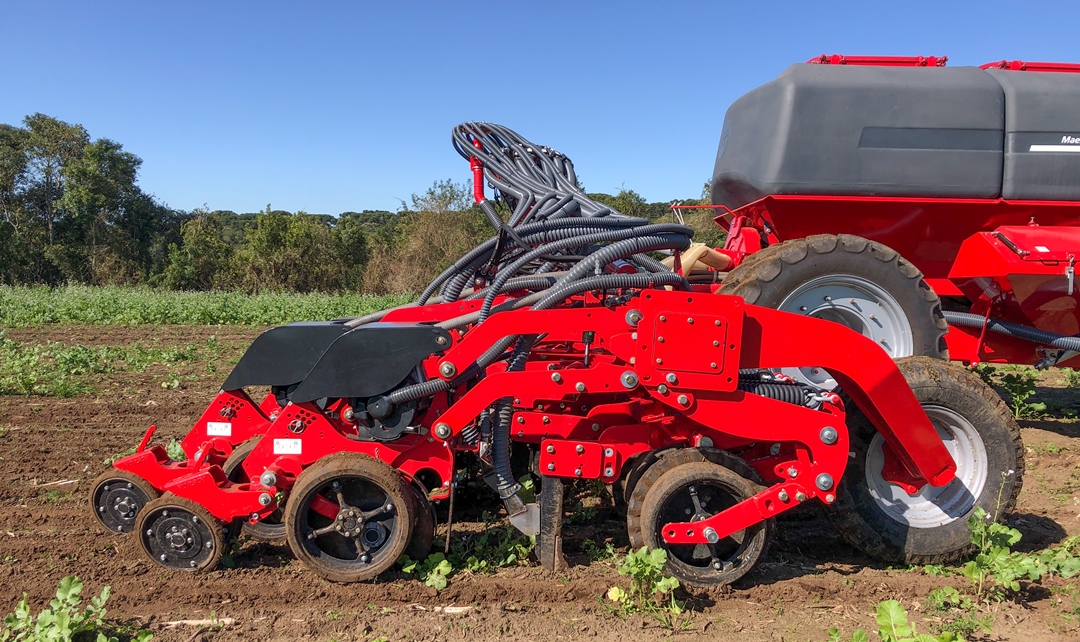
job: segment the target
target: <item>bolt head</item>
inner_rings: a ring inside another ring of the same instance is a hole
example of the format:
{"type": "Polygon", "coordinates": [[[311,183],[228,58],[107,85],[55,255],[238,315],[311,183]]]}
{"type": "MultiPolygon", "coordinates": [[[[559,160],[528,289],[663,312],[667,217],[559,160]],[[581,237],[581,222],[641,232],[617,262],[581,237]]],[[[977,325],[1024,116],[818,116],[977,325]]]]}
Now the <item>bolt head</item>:
{"type": "Polygon", "coordinates": [[[687,319],[687,323],[689,324],[693,324],[694,323],[694,319],[692,317],[688,317],[687,319]]]}
{"type": "Polygon", "coordinates": [[[798,474],[798,470],[794,467],[790,467],[787,471],[788,475],[792,478],[796,478],[798,474]]]}
{"type": "Polygon", "coordinates": [[[575,386],[576,391],[579,392],[585,392],[586,388],[586,385],[582,382],[578,382],[575,386]]]}
{"type": "Polygon", "coordinates": [[[711,527],[706,527],[703,532],[705,537],[709,543],[715,543],[719,541],[718,533],[711,527]]]}
{"type": "Polygon", "coordinates": [[[797,502],[802,502],[806,501],[807,497],[803,492],[799,491],[800,492],[797,492],[795,497],[797,502]]]}
{"type": "Polygon", "coordinates": [[[611,448],[605,448],[604,452],[604,456],[607,457],[612,457],[614,453],[613,449],[611,448]]]}
{"type": "Polygon", "coordinates": [[[825,499],[826,503],[831,503],[835,501],[835,497],[833,494],[829,493],[830,494],[826,494],[825,499]]]}
{"type": "Polygon", "coordinates": [[[774,443],[770,448],[770,454],[774,456],[778,454],[780,452],[781,448],[781,444],[778,443],[774,443]]]}
{"type": "Polygon", "coordinates": [[[577,477],[581,477],[582,475],[582,471],[580,468],[575,470],[575,476],[577,477]]]}
{"type": "Polygon", "coordinates": [[[442,376],[447,378],[453,377],[457,372],[456,366],[451,362],[443,362],[440,366],[439,371],[442,376]]]}
{"type": "Polygon", "coordinates": [[[669,389],[668,388],[665,384],[661,384],[657,387],[657,391],[661,394],[667,394],[669,389]]]}
{"type": "Polygon", "coordinates": [[[662,322],[666,322],[666,316],[662,315],[659,318],[660,321],[662,322]]]}
{"type": "Polygon", "coordinates": [[[435,426],[435,435],[441,439],[447,439],[451,434],[451,429],[449,425],[445,423],[440,423],[435,426]]]}
{"type": "Polygon", "coordinates": [[[583,445],[580,444],[576,446],[576,451],[579,455],[584,453],[585,449],[583,445]]]}
{"type": "Polygon", "coordinates": [[[783,502],[788,502],[790,498],[790,497],[786,490],[781,490],[778,494],[778,499],[783,502]]]}
{"type": "Polygon", "coordinates": [[[556,451],[554,445],[550,444],[546,447],[547,454],[548,453],[553,455],[556,451]]]}
{"type": "Polygon", "coordinates": [[[612,477],[614,472],[612,468],[610,467],[609,467],[605,469],[604,474],[607,477],[612,477]]]}
{"type": "Polygon", "coordinates": [[[555,469],[555,464],[553,463],[549,463],[547,466],[547,470],[550,471],[554,471],[555,469]]]}
{"type": "Polygon", "coordinates": [[[448,342],[447,338],[443,336],[438,336],[436,339],[436,343],[439,345],[446,345],[448,342]]]}
{"type": "Polygon", "coordinates": [[[678,403],[681,405],[685,406],[689,404],[689,399],[687,395],[679,395],[677,399],[678,403]]]}
{"type": "Polygon", "coordinates": [[[550,424],[550,417],[545,415],[545,416],[542,417],[542,423],[545,424],[550,424]]]}
{"type": "Polygon", "coordinates": [[[555,383],[560,383],[562,382],[562,378],[561,374],[557,372],[553,372],[551,376],[551,380],[555,383]]]}
{"type": "Polygon", "coordinates": [[[273,500],[272,496],[268,493],[261,493],[258,499],[260,505],[265,506],[269,506],[273,500]]]}
{"type": "Polygon", "coordinates": [[[677,383],[677,378],[675,374],[673,373],[668,373],[665,378],[668,383],[673,384],[677,383]]]}
{"type": "Polygon", "coordinates": [[[838,434],[835,428],[827,426],[821,429],[819,436],[822,442],[827,445],[832,445],[836,443],[838,439],[838,434]]]}
{"type": "Polygon", "coordinates": [[[595,432],[597,432],[599,431],[601,427],[600,424],[596,423],[595,422],[592,426],[592,430],[595,432]]]}
{"type": "Polygon", "coordinates": [[[817,476],[815,482],[817,487],[823,491],[829,491],[833,486],[834,482],[832,477],[827,473],[822,473],[817,476]]]}

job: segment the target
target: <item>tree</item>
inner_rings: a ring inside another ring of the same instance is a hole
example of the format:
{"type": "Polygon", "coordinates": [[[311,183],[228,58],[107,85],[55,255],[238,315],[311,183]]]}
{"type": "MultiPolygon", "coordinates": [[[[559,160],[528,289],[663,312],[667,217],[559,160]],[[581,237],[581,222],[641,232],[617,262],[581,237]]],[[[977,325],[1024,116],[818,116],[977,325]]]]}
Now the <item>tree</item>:
{"type": "Polygon", "coordinates": [[[157,280],[158,284],[172,289],[191,290],[206,290],[231,287],[228,276],[233,256],[233,248],[221,238],[221,229],[219,223],[204,210],[197,210],[194,217],[181,225],[182,242],[169,245],[167,265],[157,280]]]}
{"type": "Polygon", "coordinates": [[[64,194],[64,180],[62,172],[65,165],[81,156],[85,147],[89,142],[89,135],[81,125],[73,125],[40,113],[36,113],[25,118],[23,122],[28,133],[25,145],[32,182],[36,184],[34,191],[47,228],[47,242],[51,245],[54,240],[54,225],[57,217],[56,203],[64,194]]]}

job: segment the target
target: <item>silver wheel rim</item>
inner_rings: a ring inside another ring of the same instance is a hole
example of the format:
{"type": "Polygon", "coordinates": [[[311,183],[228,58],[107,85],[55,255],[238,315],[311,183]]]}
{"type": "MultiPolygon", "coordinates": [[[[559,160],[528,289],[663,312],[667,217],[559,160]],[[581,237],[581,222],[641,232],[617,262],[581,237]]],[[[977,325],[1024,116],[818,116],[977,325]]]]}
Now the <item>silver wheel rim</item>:
{"type": "Polygon", "coordinates": [[[945,487],[934,487],[927,483],[916,495],[909,495],[899,487],[884,480],[882,476],[884,461],[883,447],[885,440],[879,433],[871,441],[866,457],[865,476],[873,500],[890,519],[913,528],[933,528],[945,525],[966,517],[984,491],[988,476],[986,447],[976,428],[958,413],[940,406],[927,405],[923,407],[957,466],[956,478],[945,487]]]}
{"type": "MultiPolygon", "coordinates": [[[[837,322],[873,340],[895,359],[912,355],[914,351],[911,325],[899,302],[887,291],[871,281],[855,275],[837,274],[819,277],[804,283],[788,295],[778,306],[780,310],[837,322]]],[[[827,371],[819,368],[807,367],[784,369],[784,373],[806,383],[829,389],[835,388],[837,383],[827,371]]]]}

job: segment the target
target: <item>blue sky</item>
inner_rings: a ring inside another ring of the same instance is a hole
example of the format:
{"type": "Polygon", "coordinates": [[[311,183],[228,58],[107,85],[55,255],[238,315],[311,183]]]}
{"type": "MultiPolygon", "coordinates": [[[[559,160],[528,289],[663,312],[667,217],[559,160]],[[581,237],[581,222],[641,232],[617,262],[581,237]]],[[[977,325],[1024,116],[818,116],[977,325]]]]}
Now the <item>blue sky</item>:
{"type": "Polygon", "coordinates": [[[1063,2],[647,2],[153,2],[5,2],[0,11],[0,122],[16,124],[27,114],[41,112],[86,126],[92,136],[115,139],[144,160],[139,184],[172,207],[256,211],[271,202],[275,208],[334,214],[347,210],[391,209],[439,179],[467,180],[468,168],[448,144],[451,127],[465,120],[495,121],[571,156],[588,191],[616,192],[624,185],[655,202],[696,196],[710,175],[725,108],[742,93],[775,77],[784,67],[822,53],[897,55],[948,55],[950,65],[968,65],[1003,59],[1080,62],[1080,2],[1063,2]]]}

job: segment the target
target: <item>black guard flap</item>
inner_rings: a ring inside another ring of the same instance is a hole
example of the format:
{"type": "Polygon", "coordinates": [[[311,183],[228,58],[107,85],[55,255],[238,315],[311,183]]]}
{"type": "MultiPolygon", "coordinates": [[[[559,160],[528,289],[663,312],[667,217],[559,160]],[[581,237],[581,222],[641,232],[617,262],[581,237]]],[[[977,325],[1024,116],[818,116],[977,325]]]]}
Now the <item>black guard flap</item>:
{"type": "Polygon", "coordinates": [[[432,354],[446,349],[450,344],[448,332],[432,326],[395,323],[370,323],[343,335],[328,348],[303,381],[289,397],[295,404],[323,398],[370,397],[387,392],[405,380],[420,362],[432,354]]]}

